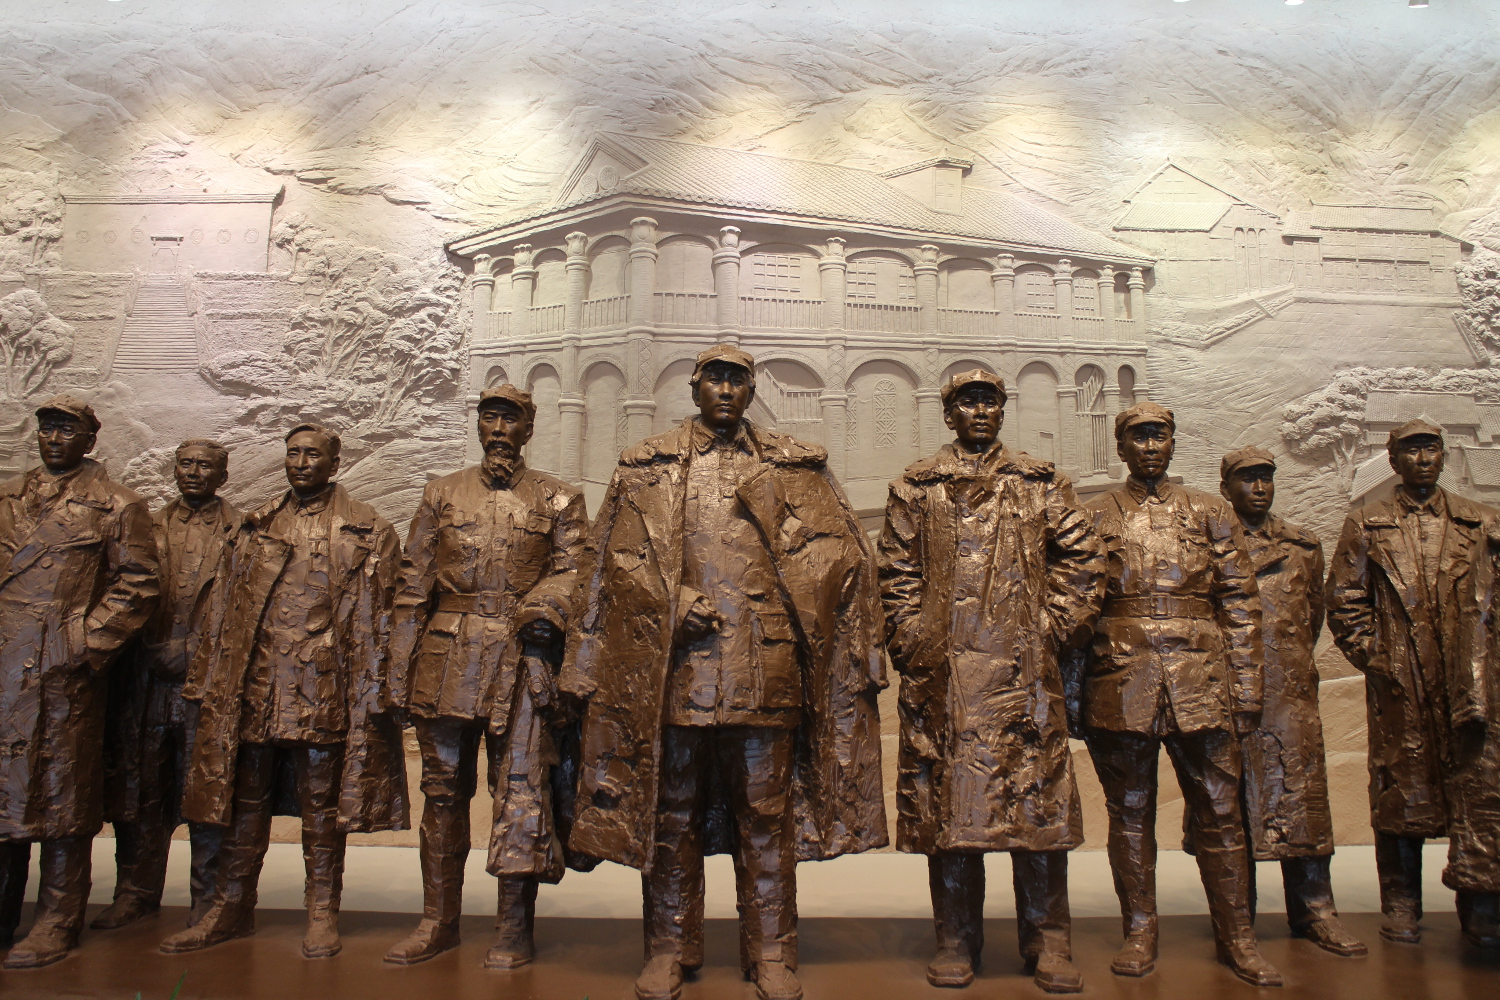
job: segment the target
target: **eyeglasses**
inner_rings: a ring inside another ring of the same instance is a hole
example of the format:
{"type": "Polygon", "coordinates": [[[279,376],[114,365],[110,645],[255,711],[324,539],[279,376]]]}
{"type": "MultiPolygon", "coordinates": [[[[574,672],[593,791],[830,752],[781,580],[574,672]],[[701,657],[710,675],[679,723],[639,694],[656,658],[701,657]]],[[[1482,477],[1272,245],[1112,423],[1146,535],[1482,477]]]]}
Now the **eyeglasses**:
{"type": "Polygon", "coordinates": [[[46,424],[39,427],[38,434],[43,437],[52,436],[67,440],[72,440],[86,433],[85,429],[73,424],[46,424]]]}

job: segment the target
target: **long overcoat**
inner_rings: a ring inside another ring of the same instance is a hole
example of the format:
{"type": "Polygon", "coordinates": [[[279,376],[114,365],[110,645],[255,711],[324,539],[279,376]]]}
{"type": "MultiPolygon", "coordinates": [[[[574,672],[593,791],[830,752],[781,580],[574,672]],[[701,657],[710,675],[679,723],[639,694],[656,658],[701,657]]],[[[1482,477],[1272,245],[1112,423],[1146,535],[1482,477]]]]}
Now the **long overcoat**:
{"type": "MultiPolygon", "coordinates": [[[[319,678],[318,693],[344,703],[323,707],[330,717],[348,718],[339,812],[340,827],[353,833],[407,828],[409,810],[401,733],[394,716],[387,670],[386,643],[394,582],[399,560],[399,544],[395,530],[369,506],[350,498],[342,486],[334,484],[329,506],[331,520],[328,579],[334,614],[329,626],[336,634],[327,678],[319,678]]],[[[188,820],[225,826],[231,820],[243,694],[256,639],[273,587],[295,554],[295,544],[271,532],[276,513],[290,498],[290,492],[247,516],[229,547],[213,591],[211,617],[218,641],[200,646],[184,688],[184,697],[200,702],[199,720],[184,796],[183,815],[188,820]]]]}
{"type": "MultiPolygon", "coordinates": [[[[1435,580],[1436,607],[1427,599],[1415,548],[1416,516],[1398,496],[1355,510],[1346,520],[1326,585],[1329,628],[1347,659],[1366,676],[1371,822],[1377,832],[1416,837],[1452,836],[1452,851],[1464,855],[1464,833],[1500,823],[1491,796],[1477,794],[1497,779],[1479,773],[1479,738],[1491,744],[1495,738],[1491,686],[1495,652],[1493,630],[1497,522],[1500,512],[1440,489],[1440,499],[1448,511],[1435,580]]],[[[1474,871],[1458,880],[1500,888],[1500,873],[1474,871]]]]}
{"type": "Polygon", "coordinates": [[[1108,560],[1091,513],[1080,506],[1068,479],[1047,462],[997,446],[978,463],[948,444],[935,457],[914,464],[892,483],[878,552],[890,657],[901,676],[897,846],[900,850],[927,854],[947,850],[1038,851],[1070,849],[1083,843],[1082,816],[1072,765],[1058,652],[1087,643],[1103,599],[1108,560]]]}
{"type": "Polygon", "coordinates": [[[1264,659],[1263,709],[1259,727],[1241,737],[1244,780],[1245,817],[1255,860],[1328,855],[1334,848],[1322,727],[1318,701],[1319,679],[1313,652],[1324,621],[1324,560],[1321,542],[1309,532],[1272,515],[1260,531],[1244,531],[1244,543],[1257,584],[1261,606],[1264,659]]]}
{"type": "Polygon", "coordinates": [[[175,683],[156,675],[155,663],[190,664],[203,640],[210,637],[210,594],[223,562],[224,550],[238,531],[244,517],[226,498],[217,498],[218,522],[208,538],[190,594],[186,637],[177,641],[172,638],[177,582],[182,571],[181,556],[169,543],[168,520],[185,508],[181,497],[173,499],[152,515],[153,535],[158,553],[163,597],[145,628],[111,672],[111,720],[106,751],[109,785],[106,789],[107,815],[112,822],[129,822],[137,819],[141,789],[143,727],[153,724],[153,719],[174,714],[163,702],[181,698],[182,677],[175,683]]]}
{"type": "MultiPolygon", "coordinates": [[[[417,716],[487,719],[490,734],[504,740],[501,761],[490,773],[493,810],[487,871],[498,876],[533,875],[554,882],[563,874],[567,822],[572,806],[571,788],[555,796],[553,768],[560,763],[558,742],[568,751],[576,746],[576,731],[554,733],[557,651],[532,647],[517,638],[518,630],[534,620],[547,620],[560,631],[567,630],[579,556],[589,527],[583,496],[576,488],[522,464],[504,488],[492,488],[482,467],[471,467],[429,483],[411,525],[397,585],[391,631],[391,677],[394,698],[417,716]]],[[[570,759],[564,773],[571,776],[577,761],[570,759]]]]}
{"type": "Polygon", "coordinates": [[[148,508],[137,494],[111,482],[100,464],[85,458],[82,468],[63,480],[55,497],[43,497],[50,485],[43,470],[35,470],[0,485],[0,707],[0,840],[36,840],[95,835],[103,824],[103,760],[108,660],[145,624],[159,596],[158,564],[148,508]]]}
{"type": "MultiPolygon", "coordinates": [[[[647,870],[653,859],[659,808],[659,773],[666,694],[682,577],[684,507],[693,419],[624,451],[581,559],[575,614],[559,685],[587,702],[583,721],[578,810],[570,844],[581,853],[647,870]]],[[[795,739],[793,800],[799,860],[819,860],[886,845],[876,693],[884,684],[878,589],[869,544],[852,509],[826,466],[826,451],[747,423],[748,435],[761,467],[737,488],[737,497],[767,546],[797,638],[804,685],[804,708],[795,739]]],[[[707,841],[712,851],[728,849],[722,831],[710,822],[707,841]]]]}

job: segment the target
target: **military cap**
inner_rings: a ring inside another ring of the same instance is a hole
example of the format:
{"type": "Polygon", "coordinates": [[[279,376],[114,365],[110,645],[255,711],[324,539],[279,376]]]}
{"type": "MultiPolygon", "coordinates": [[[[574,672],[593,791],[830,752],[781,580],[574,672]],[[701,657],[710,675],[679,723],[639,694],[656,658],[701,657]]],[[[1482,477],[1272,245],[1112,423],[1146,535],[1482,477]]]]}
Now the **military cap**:
{"type": "Polygon", "coordinates": [[[1120,441],[1129,427],[1145,423],[1161,423],[1167,425],[1170,431],[1175,434],[1175,419],[1172,410],[1148,400],[1136,404],[1118,414],[1115,420],[1115,438],[1120,441]]]}
{"type": "Polygon", "coordinates": [[[959,390],[968,385],[977,383],[989,385],[997,390],[1002,406],[1008,398],[1003,379],[999,376],[981,368],[977,368],[954,374],[940,389],[941,402],[944,409],[950,407],[959,390]]]}
{"type": "Polygon", "coordinates": [[[481,392],[477,408],[482,411],[489,402],[504,400],[516,405],[526,414],[528,420],[534,420],[536,411],[531,394],[509,383],[488,387],[481,392]]]}
{"type": "Polygon", "coordinates": [[[91,432],[97,432],[102,426],[91,405],[73,396],[65,393],[56,395],[37,408],[35,412],[38,417],[47,412],[60,412],[76,418],[88,426],[91,432]]]}
{"type": "Polygon", "coordinates": [[[706,366],[715,361],[723,361],[742,367],[750,374],[750,385],[754,386],[754,359],[750,354],[732,345],[718,344],[705,350],[697,356],[694,369],[689,383],[695,387],[701,379],[701,373],[706,366]]]}
{"type": "Polygon", "coordinates": [[[1274,457],[1268,450],[1255,446],[1249,446],[1233,450],[1224,455],[1221,464],[1221,479],[1227,481],[1234,472],[1240,469],[1264,466],[1277,467],[1274,457]]]}
{"type": "Polygon", "coordinates": [[[1444,432],[1441,427],[1421,418],[1417,418],[1407,422],[1391,431],[1387,443],[1388,450],[1393,452],[1401,441],[1409,437],[1421,435],[1428,435],[1437,437],[1442,442],[1444,432]]]}

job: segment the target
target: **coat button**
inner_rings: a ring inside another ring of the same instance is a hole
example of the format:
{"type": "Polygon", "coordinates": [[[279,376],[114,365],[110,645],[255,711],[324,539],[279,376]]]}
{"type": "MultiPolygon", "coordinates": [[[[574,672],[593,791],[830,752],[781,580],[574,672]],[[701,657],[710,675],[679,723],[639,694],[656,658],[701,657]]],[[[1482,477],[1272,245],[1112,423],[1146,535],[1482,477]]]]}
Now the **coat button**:
{"type": "Polygon", "coordinates": [[[50,569],[54,564],[54,559],[50,556],[44,556],[39,562],[39,566],[44,569],[50,569]]]}

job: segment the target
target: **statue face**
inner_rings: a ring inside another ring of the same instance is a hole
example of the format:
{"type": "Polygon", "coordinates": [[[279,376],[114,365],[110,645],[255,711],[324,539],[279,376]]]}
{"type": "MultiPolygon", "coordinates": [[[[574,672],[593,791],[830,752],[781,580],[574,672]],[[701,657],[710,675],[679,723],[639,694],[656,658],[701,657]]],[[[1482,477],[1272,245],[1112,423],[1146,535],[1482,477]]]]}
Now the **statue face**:
{"type": "Polygon", "coordinates": [[[999,393],[993,386],[982,383],[972,383],[961,388],[944,412],[945,423],[955,434],[960,444],[971,452],[982,452],[994,444],[1003,423],[1003,405],[999,393]]]}
{"type": "Polygon", "coordinates": [[[701,418],[708,427],[718,432],[729,432],[738,426],[754,394],[749,372],[745,368],[727,361],[712,361],[702,370],[699,382],[693,392],[694,402],[699,406],[701,418]]]}
{"type": "Polygon", "coordinates": [[[81,419],[60,411],[44,411],[39,417],[37,436],[39,457],[50,473],[59,474],[70,471],[78,466],[95,444],[95,435],[81,419]]]}
{"type": "Polygon", "coordinates": [[[1117,446],[1117,453],[1137,479],[1150,480],[1157,479],[1167,471],[1173,454],[1174,438],[1171,430],[1167,424],[1158,422],[1138,423],[1126,429],[1117,446]]]}
{"type": "Polygon", "coordinates": [[[533,423],[521,407],[507,400],[491,400],[479,411],[477,421],[478,440],[486,454],[497,453],[511,459],[519,456],[522,447],[529,441],[534,429],[533,423]]]}
{"type": "Polygon", "coordinates": [[[191,502],[202,502],[212,498],[227,479],[227,460],[222,460],[215,451],[200,445],[192,445],[181,449],[177,452],[174,473],[177,486],[183,498],[191,502]]]}
{"type": "Polygon", "coordinates": [[[322,435],[312,431],[301,431],[291,437],[286,443],[285,469],[289,483],[294,491],[300,496],[306,497],[318,494],[327,486],[339,468],[340,459],[332,453],[329,441],[322,435]]]}
{"type": "Polygon", "coordinates": [[[1221,485],[1221,493],[1231,504],[1239,516],[1249,522],[1258,523],[1270,512],[1274,498],[1274,467],[1269,465],[1259,465],[1237,469],[1221,485]]]}
{"type": "Polygon", "coordinates": [[[1390,456],[1390,464],[1406,486],[1421,489],[1429,489],[1437,485],[1445,461],[1445,451],[1442,439],[1436,435],[1418,434],[1402,439],[1390,456]]]}

